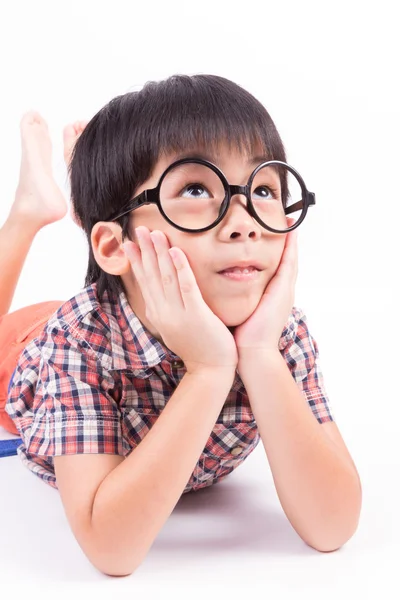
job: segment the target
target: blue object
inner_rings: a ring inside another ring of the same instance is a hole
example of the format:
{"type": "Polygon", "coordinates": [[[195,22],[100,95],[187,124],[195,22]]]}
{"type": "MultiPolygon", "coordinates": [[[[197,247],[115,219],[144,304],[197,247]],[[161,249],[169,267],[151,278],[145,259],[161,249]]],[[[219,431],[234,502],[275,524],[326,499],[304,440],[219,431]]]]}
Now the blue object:
{"type": "MultiPolygon", "coordinates": [[[[0,440],[0,458],[15,455],[17,455],[17,448],[23,441],[19,438],[16,439],[0,440]]],[[[15,373],[16,368],[12,374],[8,388],[8,392],[10,392],[13,377],[15,373]]]]}
{"type": "Polygon", "coordinates": [[[8,392],[9,394],[10,390],[12,382],[16,369],[17,368],[15,368],[11,376],[8,387],[8,392]]]}
{"type": "Polygon", "coordinates": [[[17,449],[20,444],[22,444],[22,440],[20,439],[11,439],[7,440],[0,440],[0,458],[15,455],[17,455],[17,449]]]}

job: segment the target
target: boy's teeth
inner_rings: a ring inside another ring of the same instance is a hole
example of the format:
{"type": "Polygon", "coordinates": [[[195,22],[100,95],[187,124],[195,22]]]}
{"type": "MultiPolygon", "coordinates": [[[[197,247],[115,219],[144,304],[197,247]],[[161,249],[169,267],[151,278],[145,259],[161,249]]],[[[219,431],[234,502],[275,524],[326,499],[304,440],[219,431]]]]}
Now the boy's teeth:
{"type": "Polygon", "coordinates": [[[235,268],[227,269],[224,271],[223,272],[242,273],[249,273],[255,270],[253,267],[248,267],[250,268],[235,268]]]}

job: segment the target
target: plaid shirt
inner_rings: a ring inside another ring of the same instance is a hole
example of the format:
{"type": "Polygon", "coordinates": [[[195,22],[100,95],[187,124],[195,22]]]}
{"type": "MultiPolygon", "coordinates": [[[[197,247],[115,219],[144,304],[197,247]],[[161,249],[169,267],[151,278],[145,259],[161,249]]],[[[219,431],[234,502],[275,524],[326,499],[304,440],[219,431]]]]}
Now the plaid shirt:
{"type": "MultiPolygon", "coordinates": [[[[186,372],[184,365],[180,358],[150,334],[133,312],[123,292],[116,299],[106,293],[100,303],[95,283],[85,288],[61,306],[47,322],[41,334],[29,342],[21,354],[9,389],[6,410],[16,425],[22,440],[17,452],[25,466],[51,486],[57,489],[53,460],[53,456],[68,454],[115,454],[127,456],[148,433],[186,372]]],[[[204,449],[182,493],[209,486],[223,479],[244,461],[258,444],[260,437],[243,383],[237,371],[232,386],[204,449]]],[[[333,420],[320,370],[318,346],[309,333],[304,312],[294,306],[281,336],[279,349],[311,410],[320,423],[333,420]]]]}

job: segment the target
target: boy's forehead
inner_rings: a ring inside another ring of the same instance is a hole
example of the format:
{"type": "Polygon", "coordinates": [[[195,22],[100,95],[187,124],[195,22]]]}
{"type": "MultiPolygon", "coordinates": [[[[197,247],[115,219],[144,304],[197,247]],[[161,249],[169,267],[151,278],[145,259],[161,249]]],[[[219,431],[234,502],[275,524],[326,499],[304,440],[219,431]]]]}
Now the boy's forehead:
{"type": "Polygon", "coordinates": [[[257,148],[252,152],[241,151],[230,148],[226,145],[221,145],[216,148],[209,148],[199,147],[186,149],[185,151],[173,151],[162,156],[160,160],[166,167],[173,162],[186,158],[194,158],[206,160],[220,166],[228,165],[233,160],[242,163],[244,167],[254,167],[263,162],[271,160],[270,155],[261,148],[257,148]]]}

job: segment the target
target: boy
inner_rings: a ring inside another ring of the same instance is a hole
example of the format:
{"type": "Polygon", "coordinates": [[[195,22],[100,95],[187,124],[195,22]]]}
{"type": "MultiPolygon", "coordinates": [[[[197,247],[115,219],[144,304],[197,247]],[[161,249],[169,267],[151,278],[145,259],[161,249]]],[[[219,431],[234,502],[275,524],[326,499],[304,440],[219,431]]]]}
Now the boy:
{"type": "MultiPolygon", "coordinates": [[[[286,161],[283,145],[270,116],[255,98],[231,81],[212,75],[174,76],[160,83],[149,82],[141,91],[114,99],[89,122],[75,144],[70,167],[71,193],[75,218],[89,238],[89,263],[84,290],[63,304],[45,323],[43,331],[23,349],[12,383],[6,409],[23,440],[18,453],[28,468],[59,490],[71,528],[90,562],[109,575],[129,575],[139,566],[182,493],[217,483],[241,463],[262,439],[283,509],[296,531],[311,546],[322,551],[335,550],[352,536],[357,527],[361,503],[359,476],[330,412],[319,364],[318,348],[307,327],[304,313],[293,306],[297,259],[295,220],[285,216],[285,168],[262,166],[267,160],[286,161]],[[231,185],[252,182],[248,188],[231,185]]],[[[0,243],[9,250],[4,262],[16,280],[36,229],[66,214],[50,173],[50,142],[40,117],[35,131],[25,128],[26,150],[22,160],[21,181],[11,214],[13,230],[22,245],[18,246],[3,227],[0,243]],[[29,152],[35,146],[40,165],[29,152]]]]}

